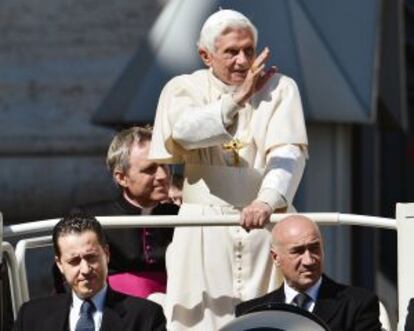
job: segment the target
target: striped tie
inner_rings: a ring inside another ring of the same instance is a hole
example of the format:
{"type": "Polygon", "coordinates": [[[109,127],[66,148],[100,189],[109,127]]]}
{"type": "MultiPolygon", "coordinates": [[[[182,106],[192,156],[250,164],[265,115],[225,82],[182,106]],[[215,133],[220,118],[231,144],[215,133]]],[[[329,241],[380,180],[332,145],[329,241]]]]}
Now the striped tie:
{"type": "Polygon", "coordinates": [[[311,298],[305,293],[298,293],[293,300],[293,301],[297,307],[304,309],[306,309],[306,305],[310,302],[311,298]]]}
{"type": "Polygon", "coordinates": [[[89,300],[85,300],[82,304],[80,310],[80,317],[76,325],[75,331],[95,331],[95,329],[93,317],[93,312],[95,311],[95,307],[93,303],[89,300]]]}

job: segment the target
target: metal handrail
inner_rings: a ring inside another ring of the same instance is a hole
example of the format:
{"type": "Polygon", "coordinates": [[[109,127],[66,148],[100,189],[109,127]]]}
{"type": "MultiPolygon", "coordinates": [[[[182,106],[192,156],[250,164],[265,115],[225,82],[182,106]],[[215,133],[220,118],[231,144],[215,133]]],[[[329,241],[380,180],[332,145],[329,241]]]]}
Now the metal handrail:
{"type": "MultiPolygon", "coordinates": [[[[21,238],[29,235],[29,238],[21,239],[17,242],[15,253],[9,254],[14,261],[12,271],[16,284],[13,295],[13,310],[15,314],[23,303],[29,299],[29,295],[25,262],[26,249],[49,245],[51,242],[51,236],[35,237],[38,233],[50,233],[59,219],[44,220],[5,226],[3,233],[3,238],[10,238],[18,236],[21,238]]],[[[163,227],[196,226],[226,226],[239,225],[239,215],[212,216],[177,216],[173,215],[159,216],[106,216],[97,218],[105,228],[163,227]]],[[[360,215],[333,213],[300,213],[323,225],[349,225],[366,226],[397,230],[397,223],[395,219],[360,215]]],[[[275,214],[271,216],[271,222],[276,223],[290,214],[275,214]]]]}
{"type": "MultiPolygon", "coordinates": [[[[230,226],[239,224],[239,217],[236,213],[235,215],[210,216],[177,216],[173,215],[163,216],[106,216],[97,218],[105,228],[120,228],[143,227],[160,227],[203,226],[230,226]]],[[[366,226],[390,229],[396,229],[396,219],[361,215],[334,213],[300,213],[308,217],[323,225],[349,225],[366,226]]],[[[5,226],[3,233],[4,238],[11,238],[17,236],[32,235],[36,233],[47,232],[51,231],[59,219],[44,220],[5,226]]],[[[275,223],[286,217],[289,214],[273,214],[270,222],[275,223]]]]}
{"type": "Polygon", "coordinates": [[[26,265],[25,261],[27,249],[38,248],[52,245],[52,235],[39,237],[30,238],[19,240],[16,246],[15,252],[17,269],[20,281],[20,289],[21,301],[22,303],[26,302],[30,299],[30,295],[28,285],[26,265]]]}
{"type": "Polygon", "coordinates": [[[10,287],[12,307],[14,317],[17,317],[17,314],[20,307],[23,304],[21,287],[21,281],[18,269],[18,266],[16,256],[13,247],[10,243],[6,242],[1,242],[1,250],[4,255],[4,259],[7,264],[10,287]]]}

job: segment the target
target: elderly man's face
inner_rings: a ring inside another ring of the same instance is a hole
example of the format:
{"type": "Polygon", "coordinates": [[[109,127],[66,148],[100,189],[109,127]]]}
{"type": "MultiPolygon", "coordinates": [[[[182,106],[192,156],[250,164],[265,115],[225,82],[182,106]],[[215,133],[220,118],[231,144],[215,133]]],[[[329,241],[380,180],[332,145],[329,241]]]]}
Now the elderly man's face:
{"type": "Polygon", "coordinates": [[[277,235],[277,246],[272,248],[272,256],[276,264],[280,269],[286,281],[290,286],[298,291],[305,291],[317,282],[322,275],[323,263],[323,243],[319,231],[314,223],[304,218],[297,218],[277,225],[278,229],[274,228],[273,235],[277,235]]]}
{"type": "Polygon", "coordinates": [[[246,77],[249,69],[254,61],[256,54],[253,35],[249,29],[234,29],[232,30],[226,31],[216,39],[215,46],[216,48],[214,52],[213,52],[200,48],[199,53],[203,61],[207,66],[211,67],[216,77],[228,85],[238,85],[242,84],[246,77]]]}
{"type": "Polygon", "coordinates": [[[91,231],[86,231],[81,233],[66,234],[58,238],[59,251],[61,252],[61,256],[55,256],[57,265],[64,276],[68,284],[78,297],[82,299],[91,298],[105,286],[108,272],[109,252],[108,247],[102,247],[98,240],[95,232],[91,231]]]}
{"type": "Polygon", "coordinates": [[[118,183],[123,189],[124,193],[128,199],[136,202],[143,207],[150,207],[168,198],[169,181],[170,175],[168,166],[159,164],[148,160],[148,155],[150,142],[145,142],[142,144],[134,144],[131,149],[129,163],[130,167],[126,173],[119,171],[115,172],[115,177],[118,183]]]}

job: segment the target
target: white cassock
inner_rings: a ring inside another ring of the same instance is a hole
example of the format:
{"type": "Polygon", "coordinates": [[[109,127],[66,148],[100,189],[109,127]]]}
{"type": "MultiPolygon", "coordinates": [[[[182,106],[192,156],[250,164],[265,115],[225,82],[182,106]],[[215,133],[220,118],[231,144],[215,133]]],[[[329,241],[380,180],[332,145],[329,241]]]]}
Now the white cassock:
{"type": "MultiPolygon", "coordinates": [[[[307,155],[307,137],[300,96],[296,83],[289,77],[277,73],[243,108],[233,102],[232,97],[236,87],[226,85],[215,77],[211,70],[203,69],[192,74],[175,77],[165,85],[159,100],[149,158],[161,163],[185,163],[183,199],[180,215],[215,215],[240,213],[241,209],[256,199],[266,202],[274,209],[285,208],[290,206],[302,176],[307,155]],[[236,154],[222,146],[236,139],[241,147],[236,154]]],[[[168,249],[166,258],[168,281],[164,307],[169,330],[216,330],[234,318],[234,307],[238,303],[264,294],[278,287],[281,280],[270,258],[270,227],[248,232],[238,226],[227,227],[181,227],[175,229],[173,240],[168,249]]]]}

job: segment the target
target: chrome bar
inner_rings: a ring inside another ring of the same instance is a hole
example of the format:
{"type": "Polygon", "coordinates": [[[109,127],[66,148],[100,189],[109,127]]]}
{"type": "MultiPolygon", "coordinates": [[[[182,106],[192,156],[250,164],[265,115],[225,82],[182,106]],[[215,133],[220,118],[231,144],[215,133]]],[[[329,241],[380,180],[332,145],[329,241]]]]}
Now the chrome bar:
{"type": "MultiPolygon", "coordinates": [[[[97,218],[105,228],[121,228],[144,227],[166,227],[189,226],[230,226],[239,224],[239,217],[236,213],[235,215],[207,216],[178,216],[174,215],[158,216],[106,216],[97,218]]],[[[396,220],[394,219],[361,215],[334,213],[300,213],[309,217],[322,225],[332,225],[336,224],[347,225],[367,226],[390,229],[396,229],[396,220]]],[[[42,232],[50,232],[59,219],[44,220],[5,226],[3,234],[4,238],[9,238],[17,236],[31,235],[42,232]]],[[[290,214],[273,214],[270,222],[276,223],[290,214]]]]}

